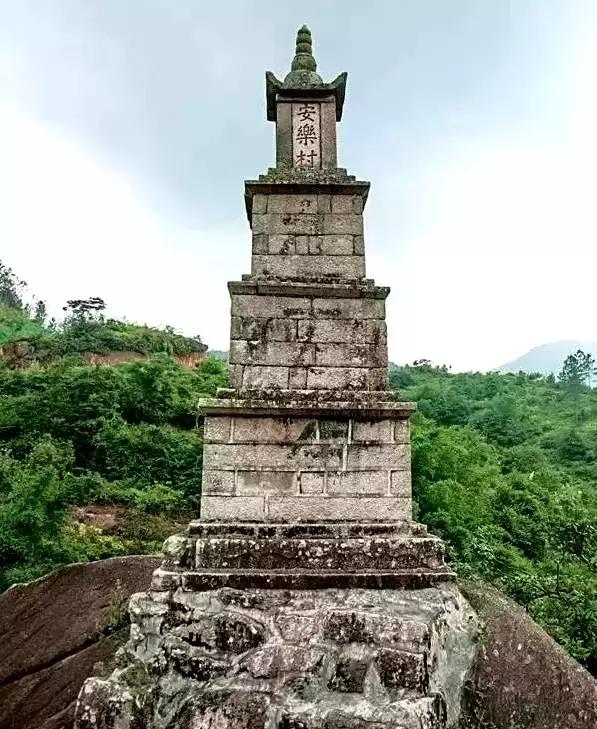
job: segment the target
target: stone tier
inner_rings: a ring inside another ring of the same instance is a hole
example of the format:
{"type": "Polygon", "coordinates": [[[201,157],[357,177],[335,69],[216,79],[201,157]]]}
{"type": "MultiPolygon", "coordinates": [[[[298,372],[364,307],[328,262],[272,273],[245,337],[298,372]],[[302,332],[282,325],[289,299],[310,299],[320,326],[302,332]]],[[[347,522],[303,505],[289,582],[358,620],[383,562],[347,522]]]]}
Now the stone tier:
{"type": "MultiPolygon", "coordinates": [[[[416,403],[400,400],[394,390],[345,390],[341,388],[303,389],[272,388],[218,388],[215,397],[201,399],[199,407],[202,415],[239,414],[268,416],[277,415],[283,418],[314,415],[318,413],[333,414],[365,420],[372,418],[376,420],[390,418],[406,420],[416,411],[416,403]]],[[[368,437],[367,442],[379,442],[379,438],[368,437]]]]}
{"type": "Polygon", "coordinates": [[[206,521],[247,522],[394,521],[408,521],[411,517],[410,449],[408,419],[414,409],[414,404],[389,400],[388,392],[349,392],[338,390],[270,390],[219,391],[218,397],[202,400],[201,408],[205,417],[201,520],[206,521]]]}
{"type": "Polygon", "coordinates": [[[315,184],[309,192],[295,193],[285,184],[253,195],[251,205],[252,253],[251,274],[263,278],[281,278],[286,280],[305,279],[325,279],[335,281],[361,279],[365,277],[365,252],[363,218],[363,207],[368,187],[364,182],[360,187],[355,183],[350,190],[342,186],[342,193],[335,189],[330,192],[315,184]]]}
{"type": "Polygon", "coordinates": [[[225,586],[238,588],[297,589],[361,588],[378,589],[423,588],[453,579],[454,575],[444,561],[444,548],[440,540],[425,533],[424,527],[406,522],[398,524],[331,523],[291,524],[271,526],[260,523],[212,524],[197,521],[191,523],[186,534],[173,536],[165,543],[163,564],[154,574],[152,588],[156,590],[210,590],[225,586]]]}
{"type": "MultiPolygon", "coordinates": [[[[385,319],[385,300],[390,289],[377,286],[368,279],[331,283],[327,281],[262,279],[256,276],[246,280],[229,283],[231,302],[230,353],[230,384],[237,389],[271,388],[286,389],[317,389],[378,390],[387,388],[387,333],[385,319]]],[[[314,271],[321,272],[322,261],[314,257],[314,271]]]]}

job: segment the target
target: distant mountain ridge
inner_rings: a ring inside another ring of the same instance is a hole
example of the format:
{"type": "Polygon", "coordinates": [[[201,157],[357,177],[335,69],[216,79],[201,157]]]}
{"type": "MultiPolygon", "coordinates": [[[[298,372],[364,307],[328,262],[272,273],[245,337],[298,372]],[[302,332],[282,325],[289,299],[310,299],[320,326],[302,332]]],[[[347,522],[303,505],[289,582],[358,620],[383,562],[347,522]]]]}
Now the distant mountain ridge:
{"type": "Polygon", "coordinates": [[[540,373],[546,375],[552,373],[556,375],[561,371],[563,363],[568,355],[580,349],[591,354],[597,361],[597,341],[562,340],[556,342],[544,344],[533,348],[521,356],[497,368],[498,371],[505,373],[516,373],[520,371],[528,373],[540,373]]]}

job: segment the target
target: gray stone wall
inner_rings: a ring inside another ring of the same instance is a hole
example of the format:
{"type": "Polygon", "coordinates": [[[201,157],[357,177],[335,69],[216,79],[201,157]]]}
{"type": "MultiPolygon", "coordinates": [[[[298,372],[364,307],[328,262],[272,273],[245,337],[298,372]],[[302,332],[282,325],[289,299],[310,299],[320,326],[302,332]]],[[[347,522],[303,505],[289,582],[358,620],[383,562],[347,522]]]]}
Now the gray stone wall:
{"type": "Polygon", "coordinates": [[[327,194],[258,194],[253,197],[251,225],[252,229],[252,263],[251,272],[253,276],[286,280],[359,279],[365,277],[365,265],[363,227],[363,201],[361,195],[327,194]]]}
{"type": "Polygon", "coordinates": [[[385,319],[385,298],[388,292],[366,279],[363,230],[363,197],[367,190],[330,193],[286,193],[282,187],[280,192],[253,194],[251,200],[252,254],[251,275],[231,284],[230,381],[234,389],[254,388],[382,390],[386,388],[387,338],[385,319]]]}
{"type": "Polygon", "coordinates": [[[266,295],[246,285],[247,293],[232,293],[231,341],[230,346],[230,383],[233,388],[242,389],[274,386],[284,389],[325,389],[384,390],[387,383],[387,337],[385,319],[385,302],[375,287],[369,290],[364,286],[354,290],[352,298],[335,296],[334,288],[315,285],[302,296],[296,296],[293,288],[286,291],[287,295],[266,295]]]}
{"type": "Polygon", "coordinates": [[[442,729],[458,720],[464,681],[473,658],[479,626],[474,614],[454,585],[446,585],[420,590],[235,590],[152,592],[138,594],[131,599],[131,638],[122,657],[129,665],[116,670],[108,679],[89,678],[80,694],[76,729],[135,729],[306,729],[442,729]]]}
{"type": "Polygon", "coordinates": [[[411,519],[411,489],[409,427],[407,419],[384,419],[364,420],[355,418],[291,417],[208,415],[205,420],[201,519],[232,521],[303,521],[329,519],[396,521],[411,519]]]}

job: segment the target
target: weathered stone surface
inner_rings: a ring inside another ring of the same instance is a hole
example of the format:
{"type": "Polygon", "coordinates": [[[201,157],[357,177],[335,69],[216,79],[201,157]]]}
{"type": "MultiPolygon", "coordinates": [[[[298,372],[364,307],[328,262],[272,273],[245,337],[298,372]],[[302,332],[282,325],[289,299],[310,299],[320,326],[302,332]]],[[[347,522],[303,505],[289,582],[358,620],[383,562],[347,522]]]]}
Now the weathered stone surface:
{"type": "Polygon", "coordinates": [[[259,691],[251,692],[233,692],[227,691],[213,692],[205,691],[193,698],[183,710],[183,714],[178,716],[173,723],[168,725],[168,729],[270,729],[270,707],[271,701],[270,697],[259,691]]]}
{"type": "Polygon", "coordinates": [[[317,537],[341,540],[352,538],[393,537],[403,536],[422,537],[428,535],[426,525],[407,520],[399,523],[391,522],[348,522],[338,521],[331,523],[318,521],[303,523],[275,524],[265,524],[258,522],[250,524],[243,523],[217,524],[206,523],[201,520],[194,520],[189,523],[187,530],[189,537],[227,536],[250,536],[258,539],[274,537],[278,539],[297,538],[313,538],[317,537]]]}
{"type": "Polygon", "coordinates": [[[257,651],[253,652],[240,666],[245,669],[255,678],[275,678],[283,674],[300,674],[312,671],[321,664],[324,654],[322,649],[280,644],[270,644],[257,651]]]}
{"type": "Polygon", "coordinates": [[[348,693],[363,693],[365,677],[372,662],[372,652],[368,647],[360,645],[350,645],[341,652],[338,658],[334,673],[328,684],[329,690],[348,693]]]}
{"type": "Polygon", "coordinates": [[[210,417],[205,419],[204,428],[204,442],[215,443],[226,443],[230,441],[232,436],[232,418],[225,416],[216,418],[210,417]]]}
{"type": "Polygon", "coordinates": [[[384,344],[386,340],[386,326],[382,319],[305,319],[297,321],[298,327],[297,340],[321,343],[353,343],[357,342],[362,343],[384,344]]]}
{"type": "Polygon", "coordinates": [[[385,319],[385,302],[383,299],[363,298],[359,299],[355,298],[343,298],[334,300],[329,298],[315,298],[312,303],[312,308],[313,316],[320,319],[348,319],[352,320],[381,319],[385,319]]]}
{"type": "Polygon", "coordinates": [[[337,389],[359,390],[360,391],[369,389],[370,379],[370,372],[368,368],[364,367],[312,367],[307,370],[307,388],[312,389],[326,389],[330,388],[337,389]]]}
{"type": "Polygon", "coordinates": [[[231,322],[231,339],[257,340],[275,342],[289,342],[297,340],[297,321],[290,319],[255,318],[253,317],[232,317],[231,322]]]}
{"type": "Polygon", "coordinates": [[[201,502],[201,518],[207,521],[262,521],[266,519],[265,501],[264,496],[239,496],[203,495],[201,502]]]}
{"type": "Polygon", "coordinates": [[[346,234],[344,235],[332,235],[310,236],[308,243],[308,252],[313,255],[342,256],[358,255],[355,250],[354,239],[353,235],[346,234]]]}
{"type": "Polygon", "coordinates": [[[411,502],[409,498],[386,497],[367,497],[351,498],[331,496],[286,496],[269,498],[267,505],[267,519],[273,521],[285,521],[290,522],[311,521],[317,518],[324,520],[330,520],[334,519],[352,521],[368,520],[373,521],[402,521],[411,517],[411,502]]]}
{"type": "Polygon", "coordinates": [[[237,491],[235,473],[234,471],[216,470],[209,470],[207,469],[203,471],[202,484],[202,494],[209,495],[232,495],[237,491]]]}
{"type": "Polygon", "coordinates": [[[83,682],[94,671],[94,665],[103,663],[109,665],[117,648],[126,640],[126,630],[119,629],[119,621],[126,616],[126,603],[131,593],[146,588],[159,560],[150,556],[115,558],[87,564],[70,565],[31,583],[16,586],[0,594],[0,729],[66,729],[72,726],[76,696],[83,682]]]}
{"type": "Polygon", "coordinates": [[[239,417],[234,420],[234,443],[315,443],[318,439],[318,421],[317,417],[309,418],[293,418],[279,417],[275,418],[266,416],[262,418],[248,417],[239,417]]]}
{"type": "Polygon", "coordinates": [[[380,470],[381,471],[333,471],[326,474],[327,479],[325,492],[330,495],[342,495],[347,496],[368,495],[383,495],[389,493],[388,472],[380,470]]]}
{"type": "MultiPolygon", "coordinates": [[[[318,209],[317,194],[273,194],[265,197],[269,200],[268,208],[268,212],[274,213],[290,213],[294,214],[309,213],[317,213],[318,209]]],[[[259,211],[255,211],[255,206],[253,206],[254,213],[259,211]]]]}
{"type": "MultiPolygon", "coordinates": [[[[443,566],[443,546],[436,537],[419,537],[392,535],[390,529],[387,536],[350,537],[340,540],[331,536],[323,537],[298,536],[294,538],[259,537],[227,535],[223,528],[221,537],[213,535],[195,540],[195,568],[200,569],[228,568],[233,569],[277,569],[282,566],[286,569],[309,569],[388,570],[399,568],[420,568],[435,569],[443,566]]],[[[192,568],[193,560],[187,566],[192,568]]]]}
{"type": "Polygon", "coordinates": [[[209,470],[230,469],[255,470],[286,470],[368,471],[386,469],[407,469],[409,464],[410,447],[404,443],[390,444],[349,444],[336,440],[323,441],[311,442],[245,443],[207,443],[204,448],[204,467],[209,470]]]}
{"type": "Polygon", "coordinates": [[[245,365],[242,369],[242,388],[255,388],[270,387],[287,388],[289,385],[289,367],[278,366],[245,365]]]}
{"type": "Polygon", "coordinates": [[[387,366],[387,352],[384,347],[373,344],[358,344],[338,343],[336,344],[317,344],[315,351],[315,362],[306,364],[317,364],[318,366],[349,367],[361,367],[378,368],[387,366]]]}
{"type": "MultiPolygon", "coordinates": [[[[295,279],[299,280],[308,279],[356,279],[365,277],[365,266],[364,255],[353,255],[352,249],[348,255],[333,254],[329,255],[297,255],[293,254],[279,255],[252,255],[252,275],[269,277],[280,280],[295,279]]],[[[307,252],[306,245],[302,249],[307,252]]]]}
{"type": "MultiPolygon", "coordinates": [[[[393,431],[394,421],[388,420],[379,420],[365,421],[355,420],[352,427],[352,438],[355,443],[364,443],[368,442],[375,443],[389,443],[394,442],[394,433],[393,431]]],[[[404,438],[397,442],[406,442],[404,438]]]]}
{"type": "Polygon", "coordinates": [[[282,366],[310,365],[315,363],[316,355],[316,348],[314,344],[306,343],[261,342],[238,340],[232,340],[229,357],[231,363],[236,364],[282,366]]]}
{"type": "MultiPolygon", "coordinates": [[[[263,469],[297,470],[318,467],[325,467],[331,469],[338,469],[342,468],[343,448],[340,444],[317,443],[303,444],[242,444],[204,444],[204,463],[206,468],[214,469],[221,468],[234,468],[246,470],[263,469]]],[[[400,453],[394,448],[377,454],[376,460],[390,465],[399,466],[400,453]]],[[[355,453],[355,462],[362,463],[365,454],[355,453]]],[[[355,450],[362,446],[354,446],[355,450]]],[[[402,450],[406,446],[399,446],[402,450]]]]}
{"type": "Polygon", "coordinates": [[[217,590],[202,593],[177,591],[168,602],[159,605],[170,631],[165,633],[155,623],[156,611],[146,597],[137,600],[133,618],[135,630],[125,652],[128,663],[136,666],[134,676],[128,668],[117,668],[108,680],[90,679],[80,693],[76,729],[112,728],[105,717],[115,717],[123,729],[183,729],[232,727],[271,728],[308,726],[329,729],[341,727],[427,729],[443,727],[446,714],[458,715],[462,686],[451,681],[450,658],[441,641],[427,639],[441,632],[443,624],[457,614],[457,643],[449,647],[470,661],[477,627],[472,611],[454,587],[446,584],[416,591],[351,590],[217,590]],[[445,683],[430,689],[426,676],[441,675],[445,683]],[[136,640],[136,634],[155,636],[151,643],[136,640]],[[350,616],[343,624],[337,616],[350,616]],[[385,632],[376,627],[387,625],[385,632]]]}
{"type": "Polygon", "coordinates": [[[279,496],[290,495],[296,495],[298,490],[297,476],[295,470],[287,471],[278,470],[264,471],[253,471],[237,470],[237,484],[236,493],[240,496],[259,496],[267,494],[279,496]]]}
{"type": "Polygon", "coordinates": [[[439,569],[408,568],[383,571],[378,569],[367,571],[328,570],[314,571],[309,569],[291,570],[280,569],[276,570],[203,570],[194,572],[188,571],[181,575],[171,574],[169,590],[175,590],[179,587],[190,594],[215,590],[224,587],[240,590],[250,589],[273,590],[327,590],[331,589],[418,590],[430,587],[453,580],[456,575],[445,566],[439,569]]]}
{"type": "Polygon", "coordinates": [[[486,625],[477,647],[471,682],[466,726],[475,726],[480,717],[490,726],[496,729],[509,729],[514,726],[526,729],[543,729],[549,727],[560,729],[593,729],[597,724],[597,681],[575,661],[514,602],[490,586],[479,583],[463,583],[461,588],[486,625]]]}
{"type": "Polygon", "coordinates": [[[385,687],[391,689],[414,689],[423,694],[428,689],[428,675],[425,654],[420,654],[384,647],[377,653],[376,665],[378,672],[385,687]]]}
{"type": "Polygon", "coordinates": [[[232,296],[232,316],[287,319],[306,318],[311,315],[312,307],[312,300],[306,297],[278,297],[263,295],[238,294],[232,296]]]}

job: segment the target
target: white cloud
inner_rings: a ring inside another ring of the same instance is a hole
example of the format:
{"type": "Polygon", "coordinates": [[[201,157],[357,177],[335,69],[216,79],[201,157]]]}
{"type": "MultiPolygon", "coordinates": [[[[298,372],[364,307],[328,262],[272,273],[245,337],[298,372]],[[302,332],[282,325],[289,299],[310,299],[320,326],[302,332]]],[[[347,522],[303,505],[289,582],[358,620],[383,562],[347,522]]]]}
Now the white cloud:
{"type": "Polygon", "coordinates": [[[47,300],[52,314],[60,314],[65,299],[98,295],[107,299],[110,314],[157,325],[172,324],[190,333],[199,333],[212,347],[227,347],[228,320],[228,295],[225,284],[227,278],[236,277],[234,262],[247,255],[247,238],[233,231],[182,228],[176,221],[165,219],[145,201],[141,193],[121,171],[109,167],[71,139],[67,139],[15,108],[0,108],[0,212],[1,258],[29,282],[32,292],[47,300]]]}
{"type": "MultiPolygon", "coordinates": [[[[593,30],[588,25],[581,35],[545,56],[551,64],[539,79],[530,60],[525,89],[546,83],[555,95],[551,107],[542,95],[535,110],[531,98],[521,119],[516,108],[503,115],[504,128],[467,138],[465,131],[485,118],[474,98],[474,83],[457,105],[471,111],[463,127],[460,111],[441,136],[432,126],[435,143],[415,152],[419,166],[406,169],[392,155],[387,140],[409,126],[409,109],[394,110],[388,120],[380,119],[379,137],[384,141],[384,156],[375,162],[371,200],[368,206],[368,270],[380,283],[393,285],[388,305],[390,356],[397,362],[425,356],[459,369],[492,368],[537,344],[558,339],[596,339],[594,292],[597,266],[597,218],[594,214],[597,160],[597,55],[593,30]]],[[[52,55],[55,71],[46,82],[41,61],[34,53],[25,64],[16,45],[0,54],[0,78],[5,106],[0,108],[0,258],[30,282],[32,291],[47,299],[56,314],[67,298],[101,295],[108,301],[112,315],[155,324],[174,324],[190,334],[199,332],[213,348],[227,348],[229,299],[225,282],[248,270],[250,239],[248,227],[240,220],[224,227],[210,221],[207,203],[202,206],[204,218],[186,226],[166,205],[155,209],[132,173],[109,162],[110,148],[98,145],[96,152],[78,142],[74,132],[103,118],[87,108],[90,99],[100,98],[99,109],[109,106],[111,124],[121,117],[124,125],[154,123],[153,117],[132,114],[118,56],[111,60],[113,73],[104,75],[104,65],[79,68],[63,50],[52,55]],[[58,131],[30,109],[49,115],[53,108],[38,104],[39,87],[46,87],[47,96],[73,106],[69,133],[58,131]],[[87,79],[83,97],[73,91],[87,79]],[[74,69],[75,82],[62,66],[74,69]]],[[[24,44],[37,49],[36,32],[43,37],[44,23],[29,29],[24,44]]],[[[356,150],[346,149],[342,156],[349,168],[356,150]]],[[[240,197],[225,204],[236,214],[240,197]]],[[[490,69],[480,58],[479,76],[490,69]]],[[[164,179],[151,179],[153,191],[164,179]]],[[[197,175],[209,176],[209,170],[197,169],[197,175]]],[[[489,89],[483,99],[496,101],[489,89]]],[[[437,113],[452,114],[447,105],[437,113]]],[[[529,43],[529,59],[537,48],[529,43]]]]}

